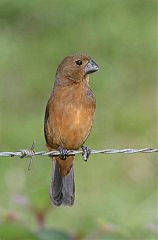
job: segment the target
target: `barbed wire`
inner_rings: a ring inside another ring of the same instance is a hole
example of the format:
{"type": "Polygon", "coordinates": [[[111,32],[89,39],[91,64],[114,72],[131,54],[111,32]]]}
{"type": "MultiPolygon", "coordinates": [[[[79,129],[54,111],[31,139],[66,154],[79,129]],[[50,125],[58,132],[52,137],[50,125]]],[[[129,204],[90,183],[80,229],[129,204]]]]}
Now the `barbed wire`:
{"type": "MultiPolygon", "coordinates": [[[[61,152],[57,150],[48,152],[44,151],[35,152],[34,149],[34,142],[30,150],[28,149],[24,149],[14,152],[0,152],[0,157],[14,157],[27,158],[37,156],[50,156],[48,157],[60,156],[61,154],[61,152]]],[[[110,149],[96,150],[88,148],[90,154],[126,154],[145,153],[153,153],[158,152],[158,149],[156,148],[151,148],[133,149],[110,149]]],[[[66,152],[66,156],[70,156],[78,154],[82,154],[83,158],[85,153],[84,149],[81,150],[67,150],[66,152]]]]}
{"type": "MultiPolygon", "coordinates": [[[[133,149],[109,149],[97,150],[91,149],[87,147],[82,147],[82,150],[66,150],[66,156],[72,156],[78,154],[82,154],[84,161],[88,161],[86,160],[88,159],[90,154],[126,154],[145,153],[154,153],[158,152],[158,148],[151,148],[133,149]]],[[[0,157],[15,157],[26,158],[30,158],[29,164],[28,166],[28,170],[31,170],[31,166],[33,159],[34,156],[50,156],[48,157],[60,156],[64,159],[66,159],[65,156],[61,156],[61,151],[57,151],[57,150],[48,152],[44,151],[36,152],[34,151],[35,145],[36,142],[34,141],[30,149],[22,149],[18,151],[14,152],[0,152],[0,157]]]]}

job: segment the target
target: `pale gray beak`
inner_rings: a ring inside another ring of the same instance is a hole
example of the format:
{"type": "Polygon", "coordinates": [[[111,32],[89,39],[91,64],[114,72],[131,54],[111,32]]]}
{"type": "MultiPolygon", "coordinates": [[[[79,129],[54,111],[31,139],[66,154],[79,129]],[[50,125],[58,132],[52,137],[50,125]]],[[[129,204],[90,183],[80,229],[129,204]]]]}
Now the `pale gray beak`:
{"type": "Polygon", "coordinates": [[[92,60],[90,60],[86,65],[84,69],[85,73],[88,74],[95,72],[99,70],[99,66],[92,60]]]}

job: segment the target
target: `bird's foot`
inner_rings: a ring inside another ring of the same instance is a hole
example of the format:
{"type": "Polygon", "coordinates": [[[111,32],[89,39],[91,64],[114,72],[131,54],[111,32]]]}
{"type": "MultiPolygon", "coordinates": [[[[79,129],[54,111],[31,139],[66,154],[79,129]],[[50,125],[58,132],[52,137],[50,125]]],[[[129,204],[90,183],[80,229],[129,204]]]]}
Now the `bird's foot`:
{"type": "Polygon", "coordinates": [[[63,160],[67,160],[66,159],[68,153],[67,149],[64,149],[64,148],[60,146],[58,149],[60,153],[59,157],[63,160]]]}
{"type": "Polygon", "coordinates": [[[87,161],[91,153],[91,149],[88,147],[83,146],[81,147],[83,152],[82,153],[82,154],[84,161],[87,161]]]}

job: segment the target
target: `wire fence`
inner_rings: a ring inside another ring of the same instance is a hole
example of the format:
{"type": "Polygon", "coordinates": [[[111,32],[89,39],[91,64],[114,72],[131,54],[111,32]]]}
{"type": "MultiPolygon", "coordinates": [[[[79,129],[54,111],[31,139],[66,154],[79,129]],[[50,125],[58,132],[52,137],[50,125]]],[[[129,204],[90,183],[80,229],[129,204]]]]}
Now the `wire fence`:
{"type": "MultiPolygon", "coordinates": [[[[34,142],[30,149],[24,149],[14,152],[0,152],[0,157],[14,157],[27,158],[31,158],[35,156],[50,156],[48,157],[60,156],[61,154],[61,152],[57,150],[48,152],[44,151],[35,152],[34,150],[35,144],[35,142],[34,142]]],[[[127,154],[146,153],[154,153],[158,152],[158,148],[151,148],[133,149],[110,149],[96,150],[88,148],[87,147],[89,155],[90,154],[127,154]]],[[[66,152],[66,156],[70,156],[80,154],[82,154],[83,157],[85,161],[87,157],[85,150],[86,149],[81,149],[83,150],[67,150],[66,152]]]]}
{"type": "MultiPolygon", "coordinates": [[[[158,149],[156,148],[151,148],[133,149],[110,149],[96,150],[85,147],[86,148],[82,148],[82,150],[66,150],[66,156],[71,156],[79,154],[83,154],[82,155],[83,158],[86,162],[90,154],[126,154],[145,153],[154,153],[158,152],[158,149]]],[[[18,151],[14,152],[0,152],[0,157],[15,157],[26,158],[30,158],[29,167],[28,165],[28,170],[32,169],[31,168],[32,161],[34,156],[47,156],[52,157],[57,156],[61,156],[61,152],[59,151],[52,151],[48,152],[44,151],[36,152],[34,150],[35,145],[35,141],[34,141],[30,149],[22,149],[18,151]]]]}

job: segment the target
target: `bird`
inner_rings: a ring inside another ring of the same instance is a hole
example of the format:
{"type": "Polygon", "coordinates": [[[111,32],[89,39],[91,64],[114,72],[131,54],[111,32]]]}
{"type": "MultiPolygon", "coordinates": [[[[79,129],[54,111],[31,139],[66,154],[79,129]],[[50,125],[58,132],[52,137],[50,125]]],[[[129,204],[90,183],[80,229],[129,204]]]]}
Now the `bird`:
{"type": "MultiPolygon", "coordinates": [[[[81,54],[74,55],[71,55],[64,58],[59,65],[57,69],[53,88],[46,106],[44,122],[44,133],[47,147],[49,151],[59,150],[60,154],[59,156],[52,157],[52,164],[53,166],[50,190],[50,195],[53,206],[71,206],[74,204],[75,196],[74,167],[73,167],[75,156],[66,156],[67,150],[77,150],[82,147],[86,150],[83,145],[90,134],[93,123],[96,106],[96,99],[89,85],[89,75],[99,70],[99,67],[97,63],[87,55],[81,54]]],[[[88,156],[88,150],[87,152],[87,158],[88,156]]]]}

